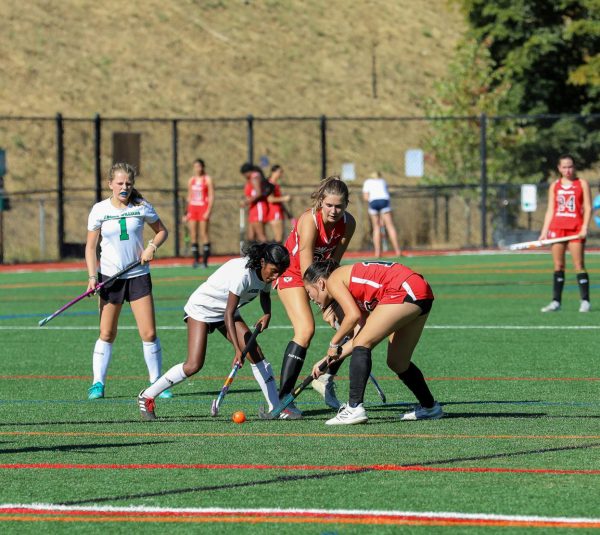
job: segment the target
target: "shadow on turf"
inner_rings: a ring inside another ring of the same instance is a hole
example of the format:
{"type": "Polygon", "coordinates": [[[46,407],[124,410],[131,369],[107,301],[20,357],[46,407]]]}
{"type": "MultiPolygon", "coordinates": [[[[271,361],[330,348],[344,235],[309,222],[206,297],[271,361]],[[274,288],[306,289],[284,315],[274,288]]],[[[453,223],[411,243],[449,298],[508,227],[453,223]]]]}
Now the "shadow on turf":
{"type": "MultiPolygon", "coordinates": [[[[80,505],[90,503],[94,504],[155,497],[200,492],[208,492],[253,487],[257,486],[311,480],[318,480],[333,477],[351,475],[372,472],[371,468],[366,467],[359,469],[304,475],[277,476],[269,479],[219,485],[192,487],[112,496],[79,500],[66,501],[59,504],[65,506],[80,505]]],[[[450,464],[468,461],[485,460],[564,451],[569,451],[600,447],[600,442],[581,445],[539,449],[478,456],[460,457],[415,463],[409,463],[402,466],[429,466],[450,464]]]]}
{"type": "Polygon", "coordinates": [[[43,452],[83,452],[109,448],[122,448],[144,446],[153,446],[159,444],[166,444],[174,442],[172,441],[154,441],[150,442],[115,443],[89,444],[71,444],[55,446],[33,447],[6,449],[0,449],[0,454],[8,455],[9,454],[30,453],[43,452]]]}
{"type": "Polygon", "coordinates": [[[91,503],[96,504],[106,502],[110,502],[173,495],[197,492],[208,492],[241,488],[245,488],[266,485],[311,480],[319,480],[334,477],[365,473],[373,471],[369,468],[360,469],[303,475],[294,475],[278,476],[268,479],[238,483],[233,483],[220,485],[193,487],[174,489],[106,497],[67,501],[59,504],[65,506],[70,506],[91,503]]]}

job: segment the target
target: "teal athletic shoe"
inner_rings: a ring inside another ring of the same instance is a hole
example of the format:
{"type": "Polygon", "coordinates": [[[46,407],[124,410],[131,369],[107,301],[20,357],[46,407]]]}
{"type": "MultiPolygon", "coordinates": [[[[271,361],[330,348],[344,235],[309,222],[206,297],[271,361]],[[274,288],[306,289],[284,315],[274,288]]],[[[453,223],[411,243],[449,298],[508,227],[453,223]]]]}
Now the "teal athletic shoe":
{"type": "Polygon", "coordinates": [[[101,382],[97,382],[92,385],[88,390],[88,400],[93,400],[97,399],[104,398],[104,386],[101,382]]]}
{"type": "MultiPolygon", "coordinates": [[[[157,396],[158,398],[165,399],[169,399],[173,398],[173,394],[171,390],[170,389],[166,389],[157,396]]],[[[149,386],[150,386],[154,383],[150,382],[149,381],[149,386]]]]}

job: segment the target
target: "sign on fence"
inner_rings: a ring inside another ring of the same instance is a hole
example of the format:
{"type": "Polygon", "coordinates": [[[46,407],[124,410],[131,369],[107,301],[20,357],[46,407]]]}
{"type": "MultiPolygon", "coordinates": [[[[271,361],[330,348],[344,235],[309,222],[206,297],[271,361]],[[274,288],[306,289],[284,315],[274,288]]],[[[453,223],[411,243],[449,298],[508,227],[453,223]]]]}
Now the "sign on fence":
{"type": "Polygon", "coordinates": [[[537,209],[537,186],[533,184],[523,184],[521,187],[521,205],[522,211],[527,212],[535,212],[537,209]]]}

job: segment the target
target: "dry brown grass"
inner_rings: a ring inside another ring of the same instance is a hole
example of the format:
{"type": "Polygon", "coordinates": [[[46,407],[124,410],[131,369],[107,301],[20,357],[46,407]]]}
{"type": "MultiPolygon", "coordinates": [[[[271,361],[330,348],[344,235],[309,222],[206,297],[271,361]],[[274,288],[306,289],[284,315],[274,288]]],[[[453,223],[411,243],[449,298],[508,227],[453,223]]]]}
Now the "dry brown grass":
{"type": "MultiPolygon", "coordinates": [[[[0,5],[4,29],[0,34],[0,77],[11,82],[0,84],[0,115],[62,115],[92,118],[95,113],[111,117],[244,117],[248,114],[265,117],[310,115],[347,116],[422,116],[422,101],[431,94],[433,82],[442,76],[465,26],[459,13],[445,0],[328,0],[262,0],[175,0],[171,1],[3,0],[0,5]],[[372,51],[376,50],[377,98],[372,93],[372,51]]],[[[343,162],[355,162],[359,177],[378,167],[392,185],[407,183],[403,171],[404,150],[418,146],[429,131],[424,123],[367,123],[347,122],[329,124],[329,173],[338,172],[343,162]]],[[[203,156],[219,186],[240,186],[238,167],[247,155],[244,123],[180,123],[179,188],[184,188],[193,158],[203,156]]],[[[55,143],[53,123],[0,123],[0,145],[8,149],[9,172],[5,183],[8,192],[55,188],[55,143]]],[[[264,155],[286,167],[288,183],[310,186],[320,178],[318,122],[259,123],[255,125],[256,156],[264,155]]],[[[84,241],[85,220],[93,198],[94,171],[91,123],[68,123],[65,134],[66,154],[65,178],[67,186],[89,187],[90,194],[79,193],[66,222],[66,241],[84,241]]],[[[111,122],[103,125],[102,168],[109,168],[112,131],[142,132],[142,173],[139,186],[144,191],[171,186],[170,124],[111,122]]],[[[222,194],[223,208],[213,223],[223,241],[217,252],[228,252],[238,239],[230,214],[235,203],[222,194]]],[[[15,241],[5,249],[8,258],[38,256],[34,248],[26,253],[15,238],[19,231],[37,235],[35,214],[13,224],[15,241]]],[[[160,205],[169,201],[151,193],[150,200],[160,205]]],[[[295,200],[299,210],[307,204],[304,198],[295,200]]],[[[172,218],[163,209],[163,218],[173,226],[172,218]]],[[[47,255],[55,255],[51,238],[47,255]]]]}

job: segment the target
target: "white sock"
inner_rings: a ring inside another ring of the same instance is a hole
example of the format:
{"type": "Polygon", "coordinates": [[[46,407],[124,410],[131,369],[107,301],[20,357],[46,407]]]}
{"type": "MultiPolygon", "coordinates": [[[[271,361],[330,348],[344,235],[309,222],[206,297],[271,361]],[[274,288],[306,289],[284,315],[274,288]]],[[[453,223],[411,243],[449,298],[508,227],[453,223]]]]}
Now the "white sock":
{"type": "Polygon", "coordinates": [[[106,342],[100,339],[99,338],[96,342],[93,353],[93,384],[99,382],[105,385],[107,371],[112,355],[112,343],[106,342]]]}
{"type": "Polygon", "coordinates": [[[184,381],[187,377],[183,370],[183,363],[179,363],[171,368],[162,376],[158,379],[150,386],[142,392],[143,397],[154,399],[156,397],[165,390],[184,381]]]}
{"type": "Polygon", "coordinates": [[[143,350],[144,358],[146,362],[149,374],[149,379],[152,384],[158,379],[161,374],[162,358],[162,350],[159,338],[157,338],[152,342],[143,342],[143,350]]]}
{"type": "Polygon", "coordinates": [[[255,378],[258,383],[269,406],[269,411],[272,411],[274,407],[278,405],[279,401],[277,386],[272,372],[272,368],[269,362],[265,360],[250,365],[255,378]]]}

